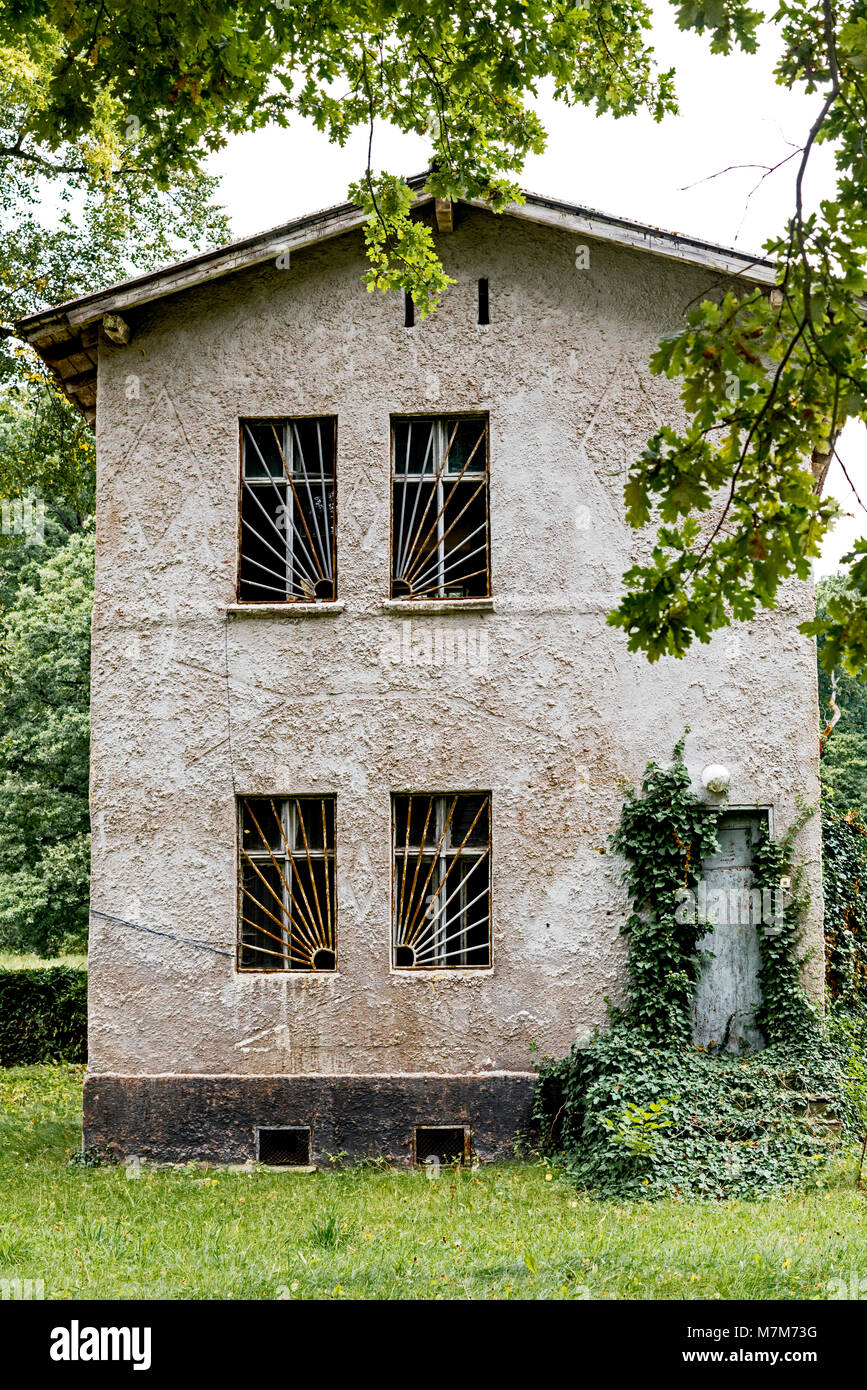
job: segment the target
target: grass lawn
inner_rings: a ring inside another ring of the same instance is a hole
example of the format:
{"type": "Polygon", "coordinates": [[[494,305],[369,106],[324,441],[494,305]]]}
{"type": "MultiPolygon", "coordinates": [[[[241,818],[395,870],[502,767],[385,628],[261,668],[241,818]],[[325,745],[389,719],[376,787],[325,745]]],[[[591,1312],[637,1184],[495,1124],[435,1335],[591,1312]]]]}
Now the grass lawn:
{"type": "Polygon", "coordinates": [[[45,958],[35,954],[7,952],[0,951],[0,969],[12,970],[31,969],[43,969],[59,965],[77,968],[87,968],[87,953],[59,955],[55,957],[45,958]]]}
{"type": "Polygon", "coordinates": [[[46,1298],[424,1298],[825,1299],[831,1280],[867,1277],[867,1201],[853,1190],[853,1163],[840,1160],[822,1191],[763,1202],[621,1204],[590,1202],[541,1162],[442,1172],[439,1179],[374,1167],[312,1174],[208,1170],[198,1166],[148,1171],[131,1180],[123,1168],[69,1168],[67,1159],[80,1146],[81,1066],[32,1066],[0,1071],[0,1279],[43,1279],[46,1298]]]}

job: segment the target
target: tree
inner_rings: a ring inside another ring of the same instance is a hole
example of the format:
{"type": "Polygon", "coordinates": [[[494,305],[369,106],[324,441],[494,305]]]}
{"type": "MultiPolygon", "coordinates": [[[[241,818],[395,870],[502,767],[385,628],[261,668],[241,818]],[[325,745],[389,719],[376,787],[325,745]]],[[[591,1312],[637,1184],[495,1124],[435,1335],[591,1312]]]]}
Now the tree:
{"type": "MultiPolygon", "coordinates": [[[[228,222],[213,202],[216,180],[204,176],[196,164],[167,173],[165,187],[155,189],[147,162],[140,157],[135,142],[121,140],[119,104],[106,93],[97,101],[87,133],[52,150],[36,140],[58,54],[59,38],[41,21],[28,30],[26,43],[0,47],[0,444],[0,497],[9,501],[38,497],[67,532],[79,529],[93,510],[94,449],[92,432],[64,397],[36,354],[15,336],[13,324],[18,317],[228,239],[228,222]]],[[[4,539],[0,543],[0,567],[7,578],[20,562],[19,548],[4,539]]]]}
{"type": "Polygon", "coordinates": [[[137,141],[120,139],[120,106],[107,90],[95,103],[88,131],[59,145],[39,141],[40,120],[48,103],[60,38],[41,20],[18,45],[0,44],[0,487],[4,524],[0,542],[0,941],[47,954],[86,940],[89,854],[88,812],[89,650],[93,552],[94,438],[33,351],[15,337],[13,322],[19,316],[227,240],[227,220],[212,201],[216,183],[188,159],[180,169],[165,164],[159,188],[137,141]]]}
{"type": "Polygon", "coordinates": [[[90,527],[72,536],[22,583],[9,610],[0,619],[0,928],[0,941],[48,955],[86,942],[90,839],[88,813],[89,741],[89,641],[93,586],[93,535],[90,527]]]}
{"type": "MultiPolygon", "coordinates": [[[[36,30],[49,76],[42,101],[20,144],[25,151],[39,144],[55,164],[66,142],[106,138],[107,127],[122,147],[128,131],[136,141],[137,156],[159,181],[167,168],[194,167],[202,150],[219,147],[227,133],[307,117],[342,146],[353,129],[385,120],[405,132],[429,134],[434,158],[429,190],[441,197],[480,197],[497,210],[520,195],[514,178],[527,155],[544,146],[544,130],[527,100],[549,78],[559,99],[624,116],[644,107],[657,118],[674,109],[671,73],[657,73],[646,38],[651,12],[643,0],[590,0],[489,0],[488,5],[448,0],[318,0],[302,8],[284,0],[133,0],[123,5],[84,0],[1,0],[0,41],[16,45],[36,30]]],[[[447,283],[427,226],[410,216],[411,193],[404,180],[385,174],[374,178],[371,166],[350,191],[368,213],[369,287],[411,291],[421,315],[433,309],[447,283]]],[[[748,43],[753,22],[742,0],[732,0],[713,28],[719,44],[728,45],[736,29],[748,43]]]]}
{"type": "MultiPolygon", "coordinates": [[[[780,584],[792,576],[804,579],[838,508],[820,495],[840,431],[847,420],[867,420],[867,323],[865,319],[867,220],[867,160],[862,139],[867,107],[867,13],[862,0],[820,6],[783,0],[775,16],[786,47],[777,69],[778,80],[822,95],[816,118],[799,150],[793,215],[785,232],[764,248],[777,269],[773,290],[730,287],[691,310],[686,327],[661,341],[650,368],[680,382],[688,423],[684,429],[660,428],[632,466],[626,488],[627,518],[634,527],[661,522],[650,563],[632,567],[625,576],[627,591],[608,621],[629,633],[629,645],[654,660],[665,654],[681,656],[696,639],[707,642],[716,629],[775,604],[780,584]],[[838,195],[808,212],[803,201],[804,178],[812,151],[820,141],[835,145],[838,195]]],[[[855,672],[867,664],[867,541],[857,542],[847,588],[827,600],[822,615],[801,629],[824,637],[822,663],[855,672]]]]}
{"type": "MultiPolygon", "coordinates": [[[[64,141],[123,142],[124,131],[136,138],[136,156],[159,180],[167,167],[194,167],[202,149],[218,147],[227,133],[306,115],[338,145],[359,125],[373,133],[377,118],[430,137],[433,163],[427,189],[439,197],[480,197],[496,211],[520,196],[515,180],[527,155],[544,147],[544,132],[530,105],[541,81],[550,80],[557,98],[623,116],[644,107],[658,119],[675,110],[673,73],[658,71],[647,38],[652,16],[642,0],[490,0],[485,7],[453,0],[320,0],[302,9],[284,0],[137,0],[121,5],[82,0],[0,0],[0,44],[32,35],[48,78],[29,124],[5,147],[19,157],[39,145],[61,161],[64,141]]],[[[659,524],[652,560],[627,571],[625,595],[608,619],[651,659],[683,655],[693,641],[775,602],[782,581],[805,576],[837,509],[820,494],[840,429],[848,419],[867,420],[864,247],[867,242],[867,156],[862,143],[867,104],[867,8],[863,0],[781,0],[773,19],[784,45],[776,80],[817,94],[817,115],[799,150],[793,214],[787,228],[764,248],[777,269],[772,293],[730,282],[690,311],[686,326],[661,342],[650,368],[680,381],[687,425],[658,430],[631,468],[626,490],[627,520],[635,528],[659,524]],[[838,195],[811,210],[804,205],[804,180],[811,153],[822,141],[835,145],[838,195]]],[[[448,283],[426,224],[412,217],[409,186],[387,173],[374,176],[369,152],[367,171],[349,192],[368,213],[369,288],[406,290],[424,315],[435,307],[448,283]]],[[[854,671],[867,661],[867,539],[854,547],[850,588],[805,630],[824,633],[826,661],[854,671]]],[[[676,0],[679,27],[709,36],[712,52],[755,51],[760,13],[742,0],[676,0]]]]}
{"type": "MultiPolygon", "coordinates": [[[[819,661],[818,677],[820,717],[820,732],[825,731],[821,744],[820,774],[824,790],[837,808],[843,811],[855,810],[867,816],[867,684],[837,666],[829,672],[823,664],[825,638],[820,635],[817,642],[819,661]]],[[[847,588],[847,576],[838,574],[820,581],[817,587],[817,617],[823,621],[829,602],[839,598],[847,588]]]]}

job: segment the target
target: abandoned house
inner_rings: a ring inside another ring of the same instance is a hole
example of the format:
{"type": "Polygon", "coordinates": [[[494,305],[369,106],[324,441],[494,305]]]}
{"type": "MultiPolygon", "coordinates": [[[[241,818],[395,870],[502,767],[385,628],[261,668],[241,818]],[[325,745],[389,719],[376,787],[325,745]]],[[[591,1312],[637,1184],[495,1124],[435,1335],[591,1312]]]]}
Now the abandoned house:
{"type": "MultiPolygon", "coordinates": [[[[651,543],[623,523],[623,471],[657,426],[681,419],[676,384],[648,374],[651,349],[725,275],[770,286],[770,269],[732,251],[535,196],[504,214],[434,201],[416,179],[417,215],[429,221],[452,285],[438,313],[420,322],[410,301],[365,291],[362,214],[345,205],[32,316],[19,326],[97,430],[98,488],[92,663],[92,926],[84,1143],[155,1161],[322,1163],[330,1155],[389,1154],[395,1161],[507,1156],[529,1113],[535,1050],[557,1056],[606,1018],[606,999],[623,999],[625,894],[609,843],[624,796],[652,758],[665,763],[687,725],[686,758],[696,789],[725,810],[719,855],[703,867],[708,895],[749,884],[750,830],[763,817],[779,834],[818,792],[814,647],[796,628],[812,611],[809,585],[790,584],[779,607],[677,660],[648,665],[606,621],[626,569],[651,543]]],[[[720,916],[695,1003],[697,1039],[755,1043],[757,924],[720,916]]],[[[812,894],[805,944],[822,942],[818,825],[813,820],[799,837],[812,894]]],[[[821,951],[807,968],[809,989],[821,991],[821,951]]]]}

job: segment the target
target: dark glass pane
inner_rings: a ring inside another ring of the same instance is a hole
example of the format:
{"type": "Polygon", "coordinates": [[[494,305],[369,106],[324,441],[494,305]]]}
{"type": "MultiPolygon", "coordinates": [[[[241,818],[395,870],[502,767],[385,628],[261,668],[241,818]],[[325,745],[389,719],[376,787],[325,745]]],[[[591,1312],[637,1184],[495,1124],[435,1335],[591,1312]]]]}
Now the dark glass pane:
{"type": "Polygon", "coordinates": [[[434,473],[435,469],[434,447],[433,443],[434,425],[431,420],[396,421],[393,428],[394,469],[395,475],[406,474],[434,473]]]}
{"type": "Polygon", "coordinates": [[[406,844],[407,830],[407,813],[411,803],[409,835],[409,846],[419,848],[424,833],[426,845],[435,847],[438,841],[437,822],[435,811],[435,798],[422,794],[411,797],[405,796],[394,797],[395,832],[395,845],[398,850],[402,850],[406,844]]]}
{"type": "Polygon", "coordinates": [[[334,475],[334,450],[335,432],[333,419],[321,417],[313,419],[301,419],[291,422],[293,441],[293,476],[303,479],[306,474],[310,479],[334,475]]]}
{"type": "Polygon", "coordinates": [[[489,842],[489,812],[488,797],[481,795],[467,795],[458,797],[449,828],[450,845],[456,848],[460,846],[469,832],[469,837],[466,841],[466,847],[486,847],[489,842]]]}
{"type": "Polygon", "coordinates": [[[245,862],[242,869],[240,952],[241,968],[266,969],[289,969],[285,941],[288,924],[282,904],[284,891],[279,872],[270,862],[257,863],[255,867],[245,862]]]}
{"type": "Polygon", "coordinates": [[[242,428],[244,475],[248,478],[266,478],[270,476],[281,477],[285,475],[285,468],[283,454],[283,422],[261,422],[253,423],[245,422],[242,428]]]}
{"type": "Polygon", "coordinates": [[[292,803],[296,817],[295,840],[293,851],[304,852],[305,834],[307,846],[311,852],[315,850],[321,853],[325,846],[332,853],[334,846],[334,798],[300,798],[292,803]]]}
{"type": "Polygon", "coordinates": [[[281,807],[280,801],[276,799],[256,798],[247,798],[242,803],[242,847],[248,853],[266,852],[269,847],[276,852],[284,853],[284,845],[279,818],[281,807]]]}
{"type": "Polygon", "coordinates": [[[457,420],[451,419],[444,422],[445,434],[445,448],[448,454],[447,472],[452,474],[461,472],[465,464],[469,463],[466,476],[471,472],[483,473],[487,465],[485,443],[486,422],[478,420],[457,420]]]}

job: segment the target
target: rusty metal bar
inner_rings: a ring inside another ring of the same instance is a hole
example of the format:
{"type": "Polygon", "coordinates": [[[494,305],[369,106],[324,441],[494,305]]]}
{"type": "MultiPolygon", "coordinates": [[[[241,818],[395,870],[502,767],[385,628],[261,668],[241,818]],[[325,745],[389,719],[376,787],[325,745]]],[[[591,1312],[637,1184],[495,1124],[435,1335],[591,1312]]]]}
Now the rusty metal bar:
{"type": "MultiPolygon", "coordinates": [[[[419,869],[423,860],[425,846],[426,842],[427,830],[434,804],[434,800],[432,797],[428,799],[428,807],[420,841],[419,852],[416,863],[412,884],[410,890],[410,905],[414,899],[415,889],[419,869]]],[[[407,829],[409,832],[409,816],[407,822],[407,829]]]]}
{"type": "Polygon", "coordinates": [[[251,506],[244,500],[241,511],[241,597],[253,588],[285,602],[298,602],[311,599],[332,600],[336,598],[335,534],[336,462],[334,457],[333,420],[314,420],[319,461],[318,480],[314,461],[312,474],[308,468],[299,428],[300,421],[242,421],[242,498],[252,500],[267,525],[255,524],[250,515],[251,506]],[[263,450],[268,437],[266,432],[261,447],[254,427],[269,429],[280,461],[280,472],[275,458],[267,463],[263,450]],[[278,569],[269,566],[257,545],[278,558],[278,569]],[[272,516],[259,494],[272,494],[276,499],[272,516]],[[333,429],[330,449],[323,444],[323,427],[333,429]],[[251,471],[248,461],[257,455],[262,474],[251,471]],[[255,580],[248,572],[254,566],[260,574],[255,580]],[[262,582],[262,573],[275,579],[273,583],[262,582]],[[305,508],[311,512],[312,528],[308,521],[305,508]],[[321,525],[317,506],[322,505],[321,525]],[[268,538],[273,530],[274,542],[268,538]]]}
{"type": "MultiPolygon", "coordinates": [[[[255,449],[264,468],[269,482],[280,500],[280,506],[285,510],[285,500],[281,495],[275,479],[267,463],[256,439],[249,425],[244,425],[246,434],[255,449]]],[[[288,484],[292,491],[294,499],[300,508],[300,503],[295,492],[291,476],[291,471],[287,467],[285,456],[276,434],[276,429],[272,424],[272,431],[275,435],[275,440],[281,458],[282,472],[280,481],[288,484]]],[[[289,536],[287,527],[281,530],[267,513],[256,495],[258,489],[245,476],[245,485],[247,489],[254,497],[269,522],[281,538],[285,538],[287,552],[289,536]]],[[[306,559],[318,568],[315,556],[310,554],[299,533],[298,537],[306,559]]],[[[315,549],[305,522],[305,530],[310,541],[311,549],[315,549]]],[[[301,516],[304,522],[303,510],[301,516]]]]}
{"type": "Polygon", "coordinates": [[[410,834],[411,798],[407,795],[394,798],[395,827],[400,805],[406,801],[407,829],[403,845],[396,844],[395,882],[400,875],[405,889],[410,853],[416,854],[415,871],[407,900],[405,891],[397,897],[393,941],[394,961],[397,968],[417,969],[487,967],[490,963],[490,856],[490,794],[431,795],[417,854],[410,834]],[[449,849],[447,837],[464,797],[481,800],[459,845],[449,849]],[[427,848],[427,830],[435,806],[443,827],[435,847],[427,848]],[[487,815],[487,844],[468,845],[481,819],[487,815]],[[431,863],[417,896],[418,871],[426,856],[431,863]],[[487,898],[487,907],[483,916],[473,921],[471,912],[487,898]],[[435,891],[428,895],[428,887],[437,873],[435,891]],[[468,886],[472,880],[477,886],[471,890],[468,886]]]}
{"type": "MultiPolygon", "coordinates": [[[[447,834],[454,810],[457,804],[457,797],[454,796],[438,843],[434,852],[433,861],[421,889],[421,899],[406,930],[411,931],[423,901],[425,891],[436,867],[442,845],[447,834]]],[[[410,944],[403,940],[399,944],[410,944]]]]}
{"type": "MultiPolygon", "coordinates": [[[[419,522],[415,537],[417,538],[436,493],[448,463],[451,447],[457,433],[458,421],[454,426],[438,472],[427,479],[424,471],[429,453],[434,441],[435,423],[431,420],[429,445],[424,457],[422,470],[418,476],[415,499],[405,544],[400,560],[398,578],[403,578],[409,555],[417,548],[414,542],[412,529],[420,495],[421,484],[427,482],[432,489],[419,522]]],[[[409,423],[406,463],[404,474],[404,495],[411,476],[408,471],[409,455],[409,441],[411,436],[412,422],[409,423]]]]}
{"type": "Polygon", "coordinates": [[[241,798],[239,824],[242,833],[248,821],[256,829],[261,847],[255,847],[251,855],[242,841],[240,855],[276,903],[274,912],[259,899],[241,875],[239,921],[254,935],[252,940],[245,938],[243,927],[239,929],[240,968],[256,969],[249,961],[249,955],[281,959],[285,970],[336,970],[336,884],[331,883],[334,861],[334,845],[329,845],[328,820],[330,797],[256,798],[269,805],[277,824],[281,845],[275,850],[267,838],[249,797],[241,798]],[[316,803],[322,822],[322,849],[311,849],[304,815],[307,807],[316,818],[316,803]],[[260,921],[253,920],[243,908],[246,900],[279,929],[280,937],[260,921]],[[293,855],[287,824],[293,840],[300,829],[305,851],[304,856],[293,855]],[[324,875],[325,913],[324,919],[316,878],[319,864],[324,875]],[[263,868],[273,866],[282,887],[282,893],[264,876],[263,868]],[[280,953],[268,947],[268,940],[283,948],[280,953]]]}
{"type": "MultiPolygon", "coordinates": [[[[406,534],[406,542],[404,550],[398,558],[398,568],[402,571],[406,558],[406,549],[409,545],[421,491],[420,484],[425,481],[427,461],[433,447],[434,437],[434,423],[430,422],[428,442],[417,483],[412,513],[406,533],[403,526],[405,510],[406,495],[410,476],[409,469],[409,457],[411,445],[413,423],[411,420],[408,425],[406,454],[403,476],[405,480],[401,496],[401,512],[399,534],[402,538],[406,534]]],[[[430,483],[434,486],[434,480],[431,474],[430,483]]],[[[452,435],[452,441],[457,429],[457,424],[452,435]]]]}
{"type": "MultiPolygon", "coordinates": [[[[255,815],[247,800],[245,805],[277,871],[293,904],[301,911],[278,861],[274,855],[269,844],[256,819],[255,815]]],[[[277,812],[272,798],[270,803],[275,815],[280,833],[290,862],[294,870],[295,868],[283,827],[281,818],[277,812]]],[[[309,905],[304,894],[306,907],[310,916],[310,926],[315,939],[316,931],[309,905]]],[[[303,895],[303,885],[299,881],[299,886],[303,895]]],[[[325,945],[322,941],[317,945],[325,945]]],[[[251,858],[247,853],[247,859],[251,858]]]]}
{"type": "MultiPolygon", "coordinates": [[[[263,876],[254,860],[243,849],[242,853],[254,872],[278,904],[282,913],[292,923],[291,914],[287,911],[284,900],[276,892],[263,876]]],[[[318,946],[317,942],[309,937],[305,924],[302,917],[299,927],[302,939],[315,950],[318,946]]],[[[244,895],[261,907],[257,900],[242,884],[242,891],[244,895]]],[[[284,924],[268,912],[274,921],[285,930],[284,924]]],[[[290,892],[290,897],[294,906],[298,906],[290,892]]],[[[281,872],[281,878],[285,884],[285,879],[281,872]]],[[[268,911],[263,906],[262,911],[268,911]]]]}
{"type": "MultiPolygon", "coordinates": [[[[322,918],[315,877],[311,860],[309,846],[302,810],[297,797],[295,803],[302,834],[307,862],[320,930],[325,937],[326,933],[322,918]]],[[[323,941],[323,947],[327,943],[323,941]]]]}
{"type": "MultiPolygon", "coordinates": [[[[413,550],[418,554],[424,550],[428,538],[437,526],[444,513],[450,499],[445,499],[441,508],[422,540],[413,544],[413,550]]],[[[444,541],[445,537],[454,526],[480,491],[487,486],[487,477],[485,477],[460,512],[442,535],[438,537],[438,543],[444,541]]],[[[457,478],[448,478],[449,486],[455,487],[461,482],[472,457],[482,440],[484,436],[481,436],[457,478]]],[[[419,561],[417,560],[414,566],[397,577],[410,581],[415,570],[417,570],[419,561]]],[[[446,456],[443,463],[443,469],[448,460],[446,456]]],[[[442,477],[440,473],[436,482],[442,477]]]]}
{"type": "Polygon", "coordinates": [[[401,487],[399,519],[395,513],[397,494],[393,492],[392,592],[407,599],[432,595],[441,597],[448,586],[463,588],[469,580],[485,577],[485,597],[490,590],[489,522],[487,512],[488,467],[487,462],[487,420],[471,417],[479,432],[460,471],[454,476],[446,474],[460,424],[470,422],[467,417],[436,418],[426,421],[394,422],[393,431],[400,425],[406,426],[406,449],[401,472],[396,441],[393,445],[393,488],[401,487]],[[410,473],[410,457],[413,427],[429,424],[430,435],[419,473],[410,473]],[[457,543],[452,535],[461,520],[482,494],[486,518],[457,543]],[[481,471],[481,479],[453,518],[447,519],[449,506],[460,503],[462,494],[481,471]],[[464,573],[466,564],[484,551],[485,567],[464,573]],[[415,495],[407,526],[407,490],[414,483],[415,495]],[[416,516],[424,487],[430,490],[417,523],[416,516]],[[482,532],[485,542],[471,550],[465,549],[482,532]],[[435,472],[426,472],[432,448],[435,456],[435,472]],[[484,455],[481,467],[473,462],[481,449],[484,455]]]}
{"type": "Polygon", "coordinates": [[[331,908],[330,878],[328,860],[328,848],[327,823],[324,799],[320,804],[321,808],[323,843],[324,873],[326,896],[326,916],[329,928],[329,947],[334,950],[334,922],[332,917],[331,908]]]}
{"type": "MultiPolygon", "coordinates": [[[[460,859],[461,853],[478,820],[487,805],[487,801],[483,801],[464,839],[451,859],[439,884],[437,890],[437,895],[441,892],[454,866],[460,859]]],[[[412,945],[417,931],[415,935],[409,939],[405,939],[399,944],[408,945],[412,945]]],[[[457,797],[452,804],[452,810],[457,802],[457,797]]],[[[410,930],[413,924],[410,922],[410,930]]],[[[439,848],[438,846],[437,857],[439,853],[439,848]]]]}
{"type": "MultiPolygon", "coordinates": [[[[275,437],[275,443],[280,454],[285,476],[293,493],[293,499],[299,509],[305,533],[309,542],[320,579],[325,577],[317,552],[317,547],[313,540],[298,496],[295,489],[292,477],[292,470],[287,467],[285,456],[274,425],[272,425],[272,431],[275,437]]],[[[305,480],[307,484],[307,489],[317,533],[317,539],[321,545],[321,538],[316,520],[313,502],[305,467],[305,480]]],[[[297,440],[297,426],[293,423],[293,426],[297,440]]],[[[303,451],[301,451],[302,467],[304,466],[303,451]]]]}

